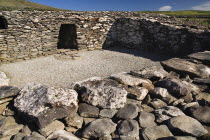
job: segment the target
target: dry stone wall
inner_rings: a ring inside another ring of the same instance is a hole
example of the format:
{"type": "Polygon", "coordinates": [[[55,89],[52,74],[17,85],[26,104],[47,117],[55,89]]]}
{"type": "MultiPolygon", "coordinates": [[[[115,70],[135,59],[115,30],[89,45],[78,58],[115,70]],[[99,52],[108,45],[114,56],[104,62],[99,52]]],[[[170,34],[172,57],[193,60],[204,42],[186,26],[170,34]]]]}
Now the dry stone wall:
{"type": "Polygon", "coordinates": [[[175,53],[189,53],[202,50],[209,50],[210,43],[209,39],[210,35],[209,31],[205,31],[200,29],[195,29],[183,24],[178,23],[175,18],[162,15],[150,14],[138,14],[130,12],[81,12],[59,11],[0,11],[0,16],[4,16],[8,22],[8,29],[0,29],[0,62],[10,62],[24,60],[40,56],[52,54],[56,53],[59,33],[60,28],[62,24],[76,24],[76,29],[78,49],[94,49],[109,48],[114,46],[134,48],[148,50],[154,50],[175,53]]]}

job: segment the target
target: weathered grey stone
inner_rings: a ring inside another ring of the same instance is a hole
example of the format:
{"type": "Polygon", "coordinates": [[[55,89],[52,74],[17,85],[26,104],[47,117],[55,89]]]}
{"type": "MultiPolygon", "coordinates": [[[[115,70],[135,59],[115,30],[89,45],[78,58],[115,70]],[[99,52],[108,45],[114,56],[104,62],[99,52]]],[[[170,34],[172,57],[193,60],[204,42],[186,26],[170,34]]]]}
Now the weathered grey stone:
{"type": "Polygon", "coordinates": [[[8,86],[9,84],[9,80],[4,72],[0,72],[0,87],[3,86],[8,86]]]}
{"type": "Polygon", "coordinates": [[[84,122],[84,125],[86,125],[95,120],[97,119],[95,118],[83,118],[84,122]]]}
{"type": "Polygon", "coordinates": [[[111,75],[111,79],[112,78],[119,82],[119,83],[131,86],[135,86],[142,85],[144,83],[148,84],[152,84],[150,80],[140,78],[127,74],[129,73],[124,72],[122,73],[120,73],[111,75]]]}
{"type": "Polygon", "coordinates": [[[152,92],[152,95],[156,97],[163,98],[167,97],[169,94],[167,90],[168,89],[158,87],[153,89],[155,90],[152,92]]]}
{"type": "Polygon", "coordinates": [[[0,104],[0,114],[2,114],[5,110],[6,109],[8,104],[9,104],[9,102],[5,102],[7,103],[0,104]]]}
{"type": "Polygon", "coordinates": [[[27,125],[25,125],[21,131],[21,133],[23,133],[27,136],[31,135],[32,132],[31,131],[27,125]]]}
{"type": "Polygon", "coordinates": [[[21,140],[27,135],[24,133],[19,133],[15,135],[13,139],[14,140],[21,140]]]}
{"type": "Polygon", "coordinates": [[[63,140],[80,140],[80,139],[71,133],[64,130],[60,130],[56,131],[50,134],[47,138],[48,140],[52,140],[56,139],[63,140]],[[61,138],[63,139],[59,139],[60,138],[61,138]]]}
{"type": "Polygon", "coordinates": [[[151,113],[147,112],[140,112],[139,121],[140,127],[143,128],[149,127],[156,126],[155,119],[155,115],[151,113]]]}
{"type": "Polygon", "coordinates": [[[148,79],[156,79],[154,80],[158,79],[162,79],[166,77],[167,75],[168,77],[168,72],[166,72],[163,68],[155,66],[152,67],[146,68],[145,68],[139,71],[131,71],[131,74],[135,76],[137,76],[148,79]]]}
{"type": "Polygon", "coordinates": [[[139,138],[136,138],[128,136],[120,136],[120,140],[139,140],[139,138]]]}
{"type": "Polygon", "coordinates": [[[151,107],[145,104],[142,104],[140,110],[138,111],[145,112],[151,112],[155,110],[151,107]]]}
{"type": "Polygon", "coordinates": [[[184,99],[177,99],[179,100],[175,100],[172,105],[174,106],[181,105],[179,104],[184,103],[184,99]]]}
{"type": "Polygon", "coordinates": [[[199,84],[210,85],[210,78],[194,78],[193,81],[194,83],[199,84]]]}
{"type": "Polygon", "coordinates": [[[190,93],[186,95],[181,98],[182,100],[183,98],[185,102],[188,103],[192,102],[193,100],[192,94],[190,93]]]}
{"type": "Polygon", "coordinates": [[[133,104],[126,104],[123,108],[119,109],[119,110],[116,115],[117,118],[122,119],[133,119],[137,117],[138,113],[139,110],[137,106],[133,104]]]}
{"type": "Polygon", "coordinates": [[[189,108],[199,108],[199,103],[197,102],[193,102],[183,105],[182,106],[182,110],[185,110],[189,108]]]}
{"type": "Polygon", "coordinates": [[[140,87],[133,87],[131,88],[126,88],[126,90],[128,93],[128,97],[141,101],[144,100],[144,99],[147,95],[148,94],[148,90],[146,88],[140,87]]]}
{"type": "Polygon", "coordinates": [[[109,136],[105,136],[101,138],[98,139],[100,140],[112,140],[112,139],[111,135],[107,135],[109,136]]]}
{"type": "Polygon", "coordinates": [[[150,102],[150,105],[155,109],[157,109],[167,106],[167,104],[161,100],[156,98],[154,99],[150,102]]]}
{"type": "Polygon", "coordinates": [[[210,107],[206,106],[203,107],[201,106],[192,112],[192,116],[199,121],[203,123],[210,123],[210,107]]]}
{"type": "Polygon", "coordinates": [[[191,91],[189,87],[184,83],[181,80],[173,78],[168,78],[161,80],[156,83],[157,86],[164,88],[166,88],[170,94],[172,94],[176,96],[183,96],[189,94],[191,91]]]}
{"type": "Polygon", "coordinates": [[[83,120],[84,119],[77,114],[73,114],[69,116],[70,117],[65,118],[66,123],[68,126],[72,126],[78,128],[82,128],[83,120]]]}
{"type": "Polygon", "coordinates": [[[22,140],[46,140],[45,137],[36,132],[33,132],[32,135],[24,137],[24,139],[22,140]]]}
{"type": "Polygon", "coordinates": [[[160,139],[161,140],[198,140],[194,137],[188,136],[174,136],[172,137],[168,137],[160,139]]]}
{"type": "Polygon", "coordinates": [[[17,87],[9,86],[1,86],[0,89],[0,99],[11,97],[18,95],[19,91],[20,91],[17,87]]]}
{"type": "Polygon", "coordinates": [[[13,97],[8,97],[10,98],[5,98],[0,100],[0,104],[3,104],[9,102],[15,98],[13,97]]]}
{"type": "Polygon", "coordinates": [[[82,101],[86,102],[93,105],[94,106],[98,106],[104,108],[119,108],[124,107],[124,106],[126,103],[127,91],[120,87],[118,87],[118,85],[116,81],[108,79],[102,79],[98,77],[93,77],[89,79],[87,79],[87,80],[75,83],[74,89],[77,90],[80,95],[81,95],[82,101]]]}
{"type": "Polygon", "coordinates": [[[155,111],[156,121],[160,123],[162,123],[162,122],[167,120],[173,117],[179,116],[181,115],[185,115],[179,108],[172,106],[166,106],[168,107],[164,107],[160,109],[156,109],[155,111]]]}
{"type": "Polygon", "coordinates": [[[189,58],[195,59],[200,61],[205,64],[210,66],[210,51],[205,51],[203,52],[199,52],[188,55],[189,58]]]}
{"type": "Polygon", "coordinates": [[[4,129],[0,131],[0,134],[3,136],[9,136],[16,135],[18,132],[19,134],[19,132],[23,127],[23,125],[11,125],[4,128],[4,129]]]}
{"type": "Polygon", "coordinates": [[[119,135],[129,136],[131,137],[135,137],[139,136],[139,126],[137,121],[135,120],[123,120],[125,121],[121,121],[118,125],[118,131],[119,135]]]}
{"type": "Polygon", "coordinates": [[[14,102],[15,107],[21,112],[28,115],[27,117],[28,117],[35,120],[39,127],[44,127],[52,122],[52,120],[56,119],[60,119],[66,117],[67,117],[71,114],[77,111],[78,106],[77,99],[77,92],[73,90],[69,89],[51,87],[43,86],[45,85],[35,84],[27,84],[20,92],[20,93],[14,102]]]}
{"type": "Polygon", "coordinates": [[[86,128],[84,130],[82,134],[83,134],[83,137],[88,138],[98,138],[103,137],[107,135],[109,135],[116,130],[116,126],[118,126],[114,123],[113,123],[111,119],[98,119],[96,120],[91,122],[89,126],[86,128]]]}
{"type": "Polygon", "coordinates": [[[197,137],[199,137],[208,133],[208,131],[195,119],[188,116],[182,115],[183,116],[178,116],[173,118],[169,120],[169,128],[173,131],[179,132],[191,135],[197,137]]]}
{"type": "Polygon", "coordinates": [[[85,117],[92,117],[95,118],[93,117],[97,118],[99,114],[99,109],[97,107],[90,105],[89,105],[85,103],[80,103],[79,106],[79,110],[78,111],[80,115],[80,116],[85,117]]]}
{"type": "Polygon", "coordinates": [[[102,111],[101,109],[99,116],[102,118],[111,118],[116,114],[118,110],[114,109],[103,109],[102,111]]]}
{"type": "Polygon", "coordinates": [[[43,128],[39,130],[40,134],[41,134],[46,137],[50,135],[52,133],[59,130],[63,130],[65,127],[63,123],[57,120],[54,121],[50,124],[43,128]]]}
{"type": "Polygon", "coordinates": [[[172,136],[174,135],[170,132],[170,131],[166,125],[159,125],[161,126],[157,126],[149,127],[145,128],[142,133],[144,139],[147,140],[155,140],[161,138],[172,136]]]}
{"type": "Polygon", "coordinates": [[[164,68],[165,69],[170,71],[174,71],[182,75],[190,75],[192,77],[198,77],[205,78],[209,77],[210,73],[210,68],[204,65],[200,64],[195,64],[191,62],[187,61],[183,59],[175,58],[170,59],[165,61],[162,61],[161,63],[164,68]]]}

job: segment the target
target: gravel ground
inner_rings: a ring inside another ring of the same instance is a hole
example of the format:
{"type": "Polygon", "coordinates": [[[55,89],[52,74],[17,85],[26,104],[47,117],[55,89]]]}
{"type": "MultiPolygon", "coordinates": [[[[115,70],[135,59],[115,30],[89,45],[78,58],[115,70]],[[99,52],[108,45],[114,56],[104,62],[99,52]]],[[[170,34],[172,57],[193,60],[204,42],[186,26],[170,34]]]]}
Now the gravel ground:
{"type": "Polygon", "coordinates": [[[81,55],[81,59],[77,60],[59,60],[52,56],[37,58],[30,60],[19,62],[7,64],[3,64],[0,66],[0,70],[6,73],[11,80],[10,85],[21,87],[26,84],[32,82],[36,83],[40,83],[48,85],[63,86],[68,86],[70,83],[86,79],[95,76],[103,77],[107,77],[115,73],[124,72],[128,72],[131,70],[137,70],[145,67],[154,66],[152,65],[160,66],[159,60],[165,59],[161,55],[156,55],[143,52],[139,53],[129,50],[112,51],[106,50],[98,50],[96,51],[79,52],[79,55],[81,55]]]}

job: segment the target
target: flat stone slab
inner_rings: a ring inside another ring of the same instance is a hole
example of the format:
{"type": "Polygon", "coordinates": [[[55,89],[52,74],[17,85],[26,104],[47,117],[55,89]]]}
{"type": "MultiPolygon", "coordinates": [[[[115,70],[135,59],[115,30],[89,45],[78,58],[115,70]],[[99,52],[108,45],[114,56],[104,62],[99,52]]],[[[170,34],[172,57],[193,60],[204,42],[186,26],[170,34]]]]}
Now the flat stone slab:
{"type": "Polygon", "coordinates": [[[210,51],[206,51],[202,52],[194,53],[187,56],[190,58],[195,59],[200,61],[205,64],[210,66],[210,51]]]}
{"type": "Polygon", "coordinates": [[[186,75],[184,76],[188,75],[194,78],[195,77],[205,78],[209,77],[210,73],[210,68],[205,65],[201,64],[196,64],[183,59],[177,58],[173,58],[165,61],[162,61],[161,63],[164,68],[165,69],[169,71],[173,71],[179,73],[177,74],[186,75]]]}

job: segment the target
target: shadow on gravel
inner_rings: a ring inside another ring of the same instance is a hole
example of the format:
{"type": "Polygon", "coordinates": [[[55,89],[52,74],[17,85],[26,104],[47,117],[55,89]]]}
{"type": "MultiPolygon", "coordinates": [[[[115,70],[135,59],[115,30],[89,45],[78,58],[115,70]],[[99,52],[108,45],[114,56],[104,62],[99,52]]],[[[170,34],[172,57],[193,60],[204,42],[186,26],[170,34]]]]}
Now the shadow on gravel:
{"type": "MultiPolygon", "coordinates": [[[[103,49],[107,50],[120,52],[124,53],[133,54],[137,56],[148,58],[154,61],[159,61],[174,57],[180,57],[188,55],[197,52],[206,50],[210,50],[210,32],[197,32],[198,30],[193,31],[193,32],[186,28],[177,28],[170,26],[161,24],[158,22],[154,22],[142,19],[118,18],[112,25],[108,33],[105,41],[103,45],[103,49]],[[131,48],[126,50],[121,48],[131,48]],[[134,51],[129,50],[134,48],[134,51]]],[[[184,25],[181,26],[184,27],[184,25]]]]}

